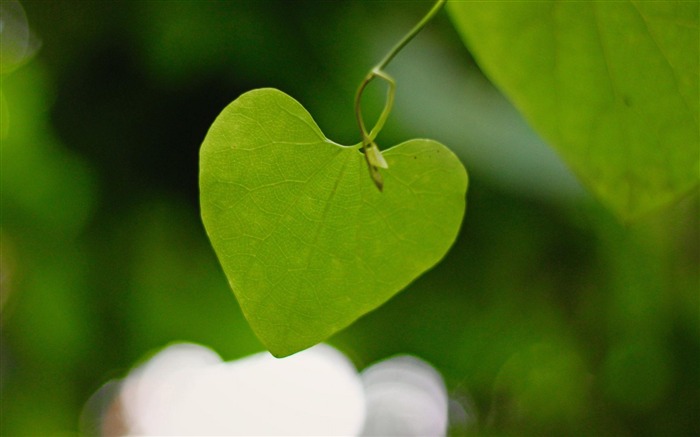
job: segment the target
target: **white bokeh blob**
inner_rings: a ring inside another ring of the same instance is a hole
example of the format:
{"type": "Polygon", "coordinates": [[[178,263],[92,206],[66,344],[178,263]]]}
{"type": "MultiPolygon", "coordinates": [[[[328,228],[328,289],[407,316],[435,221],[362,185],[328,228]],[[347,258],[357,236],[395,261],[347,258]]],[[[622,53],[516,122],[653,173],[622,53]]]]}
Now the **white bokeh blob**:
{"type": "Polygon", "coordinates": [[[362,435],[373,436],[445,436],[448,425],[448,400],[446,388],[441,375],[431,366],[423,361],[411,356],[397,356],[371,366],[362,373],[362,377],[367,405],[367,416],[362,435]]]}
{"type": "Polygon", "coordinates": [[[208,348],[191,344],[178,344],[165,349],[129,375],[124,384],[119,398],[131,435],[357,435],[364,424],[365,407],[362,383],[354,367],[344,355],[329,346],[320,345],[283,359],[277,359],[265,352],[228,363],[222,362],[218,355],[208,348]]]}

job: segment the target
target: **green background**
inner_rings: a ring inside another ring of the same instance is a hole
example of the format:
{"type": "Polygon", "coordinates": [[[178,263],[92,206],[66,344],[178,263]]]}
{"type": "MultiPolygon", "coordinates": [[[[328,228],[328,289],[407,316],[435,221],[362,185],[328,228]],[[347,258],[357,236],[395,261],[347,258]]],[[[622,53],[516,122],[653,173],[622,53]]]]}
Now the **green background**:
{"type": "MultiPolygon", "coordinates": [[[[1,425],[2,435],[72,435],[80,431],[80,414],[88,398],[105,382],[122,376],[145,355],[174,341],[195,341],[213,348],[228,360],[263,350],[245,322],[209,244],[199,218],[197,178],[199,144],[219,111],[240,94],[254,88],[274,86],[295,97],[310,111],[327,137],[344,145],[359,142],[351,101],[362,77],[430,6],[424,2],[103,2],[24,1],[30,27],[43,43],[33,59],[3,75],[2,220],[1,425]]],[[[453,434],[546,434],[671,435],[700,433],[700,341],[698,189],[668,209],[623,226],[587,192],[479,70],[444,12],[388,67],[398,84],[395,109],[378,141],[381,148],[415,137],[435,138],[456,152],[470,173],[469,208],[458,240],[443,262],[384,305],[330,340],[361,368],[396,353],[412,353],[432,363],[444,376],[451,396],[473,414],[477,421],[453,428],[453,434]]],[[[367,92],[367,121],[381,110],[384,90],[373,84],[367,92]]]]}

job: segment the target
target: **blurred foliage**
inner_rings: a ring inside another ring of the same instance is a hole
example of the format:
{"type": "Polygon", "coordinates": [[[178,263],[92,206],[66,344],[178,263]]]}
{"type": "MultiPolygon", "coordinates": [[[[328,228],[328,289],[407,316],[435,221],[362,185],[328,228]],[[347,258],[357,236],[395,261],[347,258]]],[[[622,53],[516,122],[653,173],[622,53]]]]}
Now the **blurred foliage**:
{"type": "MultiPolygon", "coordinates": [[[[24,1],[27,23],[43,44],[31,60],[2,75],[2,278],[0,433],[7,435],[73,435],[84,403],[104,383],[123,374],[149,351],[173,341],[202,342],[230,360],[262,349],[245,322],[210,247],[199,220],[197,182],[198,148],[211,122],[225,105],[252,87],[275,86],[294,96],[311,111],[329,137],[345,145],[358,141],[351,105],[355,88],[365,73],[428,6],[426,2],[277,2],[114,2],[24,1]]],[[[458,152],[471,174],[469,207],[459,240],[444,261],[414,284],[332,340],[361,367],[396,353],[412,353],[430,362],[443,373],[454,399],[472,399],[477,421],[459,432],[505,435],[544,434],[684,435],[700,433],[700,300],[700,264],[699,199],[697,190],[667,211],[624,227],[585,194],[560,162],[480,73],[443,14],[389,67],[398,82],[396,109],[379,141],[382,146],[417,136],[432,136],[458,152]]],[[[384,91],[379,86],[368,94],[367,107],[379,111],[384,91]]]]}
{"type": "Polygon", "coordinates": [[[658,210],[698,187],[700,162],[699,92],[698,79],[700,73],[698,57],[693,55],[700,48],[699,17],[700,11],[694,3],[679,1],[651,2],[616,1],[611,2],[521,2],[514,4],[503,2],[451,2],[448,10],[465,42],[489,77],[507,94],[524,115],[561,155],[592,193],[623,220],[631,220],[658,210]]]}

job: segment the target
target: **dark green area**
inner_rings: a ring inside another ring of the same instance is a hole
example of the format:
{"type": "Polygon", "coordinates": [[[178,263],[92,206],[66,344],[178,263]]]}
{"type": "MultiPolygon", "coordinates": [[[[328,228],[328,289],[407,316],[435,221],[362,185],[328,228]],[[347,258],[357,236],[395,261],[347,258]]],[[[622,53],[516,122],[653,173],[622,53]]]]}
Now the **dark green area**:
{"type": "MultiPolygon", "coordinates": [[[[43,43],[36,56],[2,77],[2,191],[2,287],[0,432],[4,435],[69,435],[79,432],[79,417],[86,400],[105,382],[122,376],[145,355],[174,341],[202,342],[229,360],[262,350],[243,318],[207,240],[199,218],[197,183],[198,149],[209,126],[224,106],[251,88],[274,86],[295,97],[311,112],[328,137],[344,145],[359,142],[353,111],[353,95],[363,75],[428,8],[430,2],[90,2],[28,1],[24,4],[29,25],[43,43]]],[[[412,353],[432,363],[443,375],[454,398],[472,400],[478,420],[468,431],[480,434],[688,435],[700,433],[700,339],[698,190],[667,210],[624,227],[579,187],[572,176],[480,73],[443,13],[388,68],[398,83],[396,108],[378,141],[381,148],[414,137],[431,137],[446,144],[461,157],[470,174],[469,206],[459,239],[444,261],[386,304],[332,339],[360,368],[396,353],[412,353]]],[[[384,90],[371,85],[364,106],[368,121],[380,111],[384,90]]]]}

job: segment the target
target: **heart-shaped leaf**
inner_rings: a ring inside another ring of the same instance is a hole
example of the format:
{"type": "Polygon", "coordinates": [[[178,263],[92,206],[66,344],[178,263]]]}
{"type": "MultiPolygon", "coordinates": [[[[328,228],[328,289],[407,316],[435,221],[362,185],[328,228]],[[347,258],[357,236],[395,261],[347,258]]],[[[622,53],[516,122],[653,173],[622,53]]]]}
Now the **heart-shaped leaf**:
{"type": "Polygon", "coordinates": [[[210,128],[200,150],[200,191],[202,219],[217,256],[246,317],[257,336],[276,357],[286,356],[318,343],[383,303],[440,260],[456,238],[464,214],[467,174],[457,157],[446,147],[432,140],[410,140],[383,152],[389,169],[382,169],[385,190],[379,192],[370,178],[364,157],[357,148],[340,146],[327,139],[305,109],[291,97],[275,89],[260,89],[245,93],[224,109],[210,128]]]}

